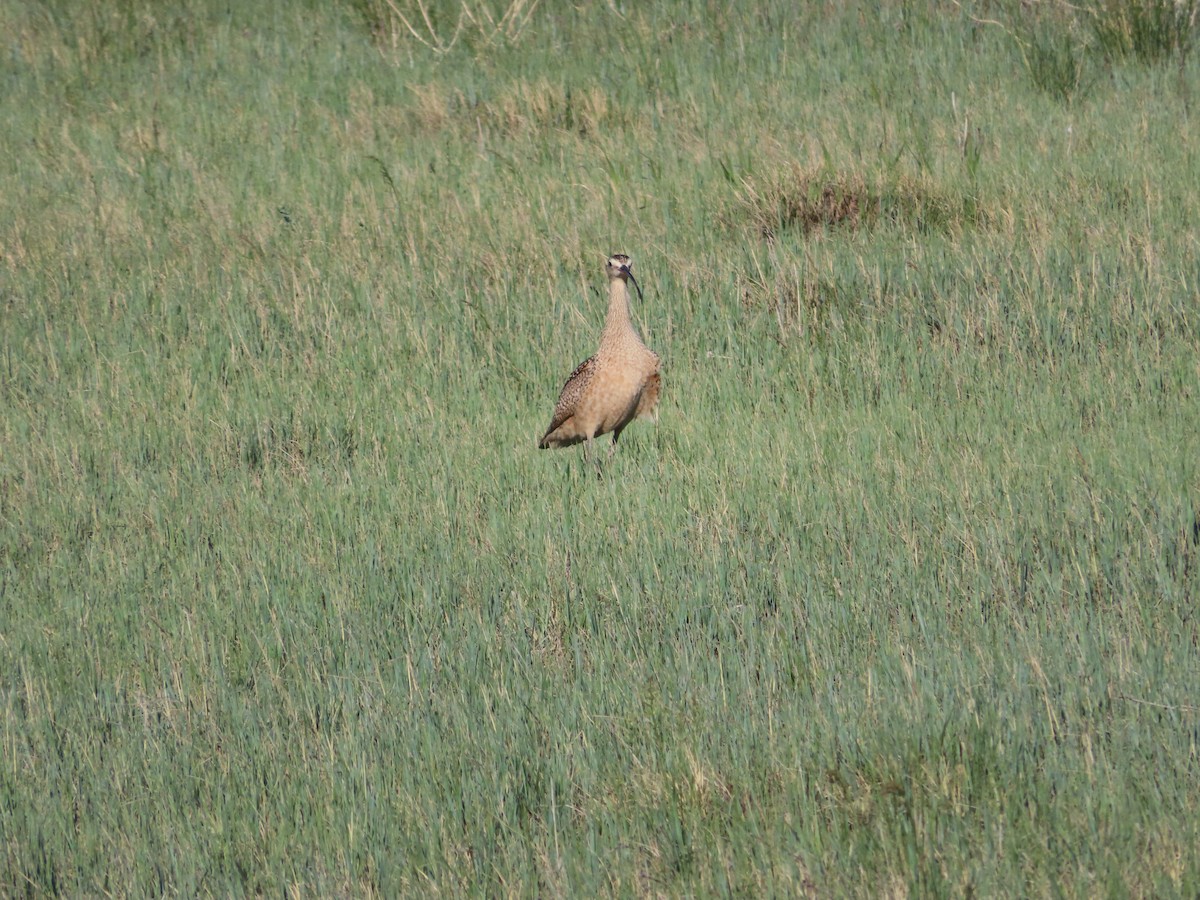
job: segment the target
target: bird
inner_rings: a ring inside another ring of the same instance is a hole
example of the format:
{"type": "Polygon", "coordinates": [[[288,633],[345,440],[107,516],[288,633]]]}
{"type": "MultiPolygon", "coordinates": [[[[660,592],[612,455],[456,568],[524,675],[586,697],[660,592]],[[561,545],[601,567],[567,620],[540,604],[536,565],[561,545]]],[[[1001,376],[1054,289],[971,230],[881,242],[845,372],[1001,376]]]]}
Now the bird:
{"type": "Polygon", "coordinates": [[[632,281],[642,299],[642,291],[631,271],[633,262],[628,255],[618,253],[608,257],[605,268],[609,291],[608,311],[598,350],[573,371],[562,388],[549,426],[537,445],[542,449],[561,448],[585,442],[585,458],[590,458],[594,439],[610,431],[613,436],[608,455],[614,454],[621,432],[636,418],[649,418],[656,421],[661,387],[660,357],[643,343],[631,321],[628,282],[632,281]]]}

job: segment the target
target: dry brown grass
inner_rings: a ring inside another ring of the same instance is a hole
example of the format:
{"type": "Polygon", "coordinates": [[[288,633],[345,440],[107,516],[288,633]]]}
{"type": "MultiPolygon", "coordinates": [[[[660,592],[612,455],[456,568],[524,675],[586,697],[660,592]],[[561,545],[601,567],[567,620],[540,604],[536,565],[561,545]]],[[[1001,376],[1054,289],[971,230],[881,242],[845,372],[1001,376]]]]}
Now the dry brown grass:
{"type": "Polygon", "coordinates": [[[871,176],[855,170],[829,171],[825,166],[808,166],[792,163],[780,167],[765,176],[745,178],[737,195],[736,207],[724,217],[729,224],[748,224],[763,239],[772,241],[785,231],[798,231],[804,235],[832,231],[871,229],[891,224],[925,232],[952,233],[981,222],[984,217],[962,199],[925,179],[901,173],[871,176]]]}

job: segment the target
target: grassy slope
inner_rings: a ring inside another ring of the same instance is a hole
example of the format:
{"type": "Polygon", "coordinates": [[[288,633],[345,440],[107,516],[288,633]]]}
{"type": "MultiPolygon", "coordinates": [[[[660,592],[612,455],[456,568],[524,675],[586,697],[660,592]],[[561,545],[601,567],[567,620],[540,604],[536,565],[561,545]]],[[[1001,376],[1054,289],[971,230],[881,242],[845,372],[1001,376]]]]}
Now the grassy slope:
{"type": "Polygon", "coordinates": [[[132,3],[105,14],[6,6],[0,150],[0,815],[0,892],[460,891],[637,892],[1004,893],[1197,892],[1200,872],[1197,457],[1199,133],[1190,112],[1198,68],[1115,66],[1070,105],[1034,89],[1004,32],[954,13],[925,18],[908,10],[723,12],[682,3],[654,14],[541,6],[515,47],[468,37],[444,57],[372,32],[362,9],[176,10],[132,3]],[[665,406],[657,429],[635,425],[600,478],[574,455],[533,449],[560,383],[598,334],[602,258],[629,251],[648,293],[634,316],[667,363],[665,406]]]}

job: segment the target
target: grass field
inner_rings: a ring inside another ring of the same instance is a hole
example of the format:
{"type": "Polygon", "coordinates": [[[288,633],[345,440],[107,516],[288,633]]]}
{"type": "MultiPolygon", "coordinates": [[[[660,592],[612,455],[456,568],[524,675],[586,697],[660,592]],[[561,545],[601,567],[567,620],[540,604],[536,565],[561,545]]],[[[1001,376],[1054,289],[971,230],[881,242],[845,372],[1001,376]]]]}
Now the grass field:
{"type": "Polygon", "coordinates": [[[0,7],[0,703],[0,895],[353,895],[1196,896],[1200,891],[1200,151],[1196,26],[1148,0],[1080,9],[1044,4],[526,3],[500,23],[501,3],[353,3],[12,3],[0,7]],[[665,364],[661,419],[631,426],[610,462],[535,449],[566,374],[595,347],[604,312],[604,257],[629,252],[646,294],[633,318],[665,364]]]}

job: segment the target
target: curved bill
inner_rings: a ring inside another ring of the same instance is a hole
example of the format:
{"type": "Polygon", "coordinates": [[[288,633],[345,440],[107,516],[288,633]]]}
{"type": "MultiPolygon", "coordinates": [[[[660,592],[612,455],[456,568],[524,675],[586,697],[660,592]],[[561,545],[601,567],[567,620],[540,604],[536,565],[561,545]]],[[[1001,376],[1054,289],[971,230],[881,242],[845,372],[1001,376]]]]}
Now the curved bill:
{"type": "Polygon", "coordinates": [[[641,288],[629,267],[625,266],[623,269],[635,286],[639,296],[639,302],[643,301],[643,293],[641,288]]]}

